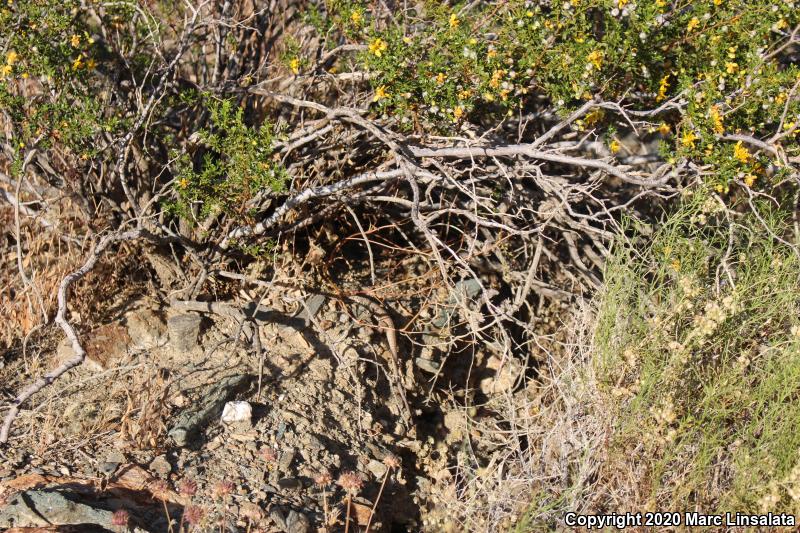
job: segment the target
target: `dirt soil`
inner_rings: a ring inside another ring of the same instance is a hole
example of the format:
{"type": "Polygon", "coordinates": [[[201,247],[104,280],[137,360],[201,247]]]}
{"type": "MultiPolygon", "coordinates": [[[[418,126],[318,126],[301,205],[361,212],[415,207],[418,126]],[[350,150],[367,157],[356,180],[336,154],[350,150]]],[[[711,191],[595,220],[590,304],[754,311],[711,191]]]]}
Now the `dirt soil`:
{"type": "MultiPolygon", "coordinates": [[[[143,531],[167,531],[181,527],[196,531],[340,531],[348,521],[350,531],[460,530],[443,503],[455,496],[456,457],[470,439],[470,424],[479,411],[456,406],[465,398],[463,390],[453,393],[454,376],[468,373],[469,365],[444,365],[437,376],[419,367],[431,364],[415,362],[407,339],[400,338],[397,354],[384,326],[381,303],[280,288],[280,278],[270,288],[247,290],[202,302],[171,302],[149,296],[146,286],[136,295],[122,295],[101,315],[105,323],[82,328],[89,359],[79,368],[41,393],[31,410],[22,411],[11,446],[0,451],[0,526],[41,527],[54,523],[77,525],[88,519],[78,511],[58,522],[25,507],[31,497],[63,495],[106,515],[91,522],[102,530],[114,530],[112,511],[124,508],[129,514],[128,527],[143,531]],[[229,401],[247,402],[242,420],[224,423],[220,415],[229,401]],[[174,317],[189,317],[200,324],[197,342],[173,325],[174,317]]],[[[8,392],[73,355],[55,328],[39,340],[35,353],[8,352],[2,374],[8,392]]],[[[478,356],[471,379],[478,394],[485,398],[520,388],[520,366],[478,356]]]]}

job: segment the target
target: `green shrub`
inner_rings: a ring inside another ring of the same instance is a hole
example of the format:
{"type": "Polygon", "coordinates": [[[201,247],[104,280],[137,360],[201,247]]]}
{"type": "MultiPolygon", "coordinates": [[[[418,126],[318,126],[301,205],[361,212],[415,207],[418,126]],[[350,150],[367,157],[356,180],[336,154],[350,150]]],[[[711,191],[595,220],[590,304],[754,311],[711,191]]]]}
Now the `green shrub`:
{"type": "MultiPolygon", "coordinates": [[[[576,0],[547,3],[514,0],[510,2],[460,4],[450,7],[438,2],[426,2],[420,10],[401,11],[389,25],[372,18],[365,4],[350,2],[333,2],[331,18],[346,36],[368,47],[360,56],[363,65],[378,74],[373,84],[377,104],[400,115],[407,123],[415,113],[435,122],[462,121],[471,110],[510,112],[534,95],[544,94],[558,107],[572,107],[594,96],[611,101],[620,99],[636,108],[649,109],[680,93],[690,102],[687,115],[675,124],[679,130],[694,131],[699,141],[679,143],[700,153],[719,131],[736,131],[777,123],[800,70],[781,61],[780,53],[766,59],[764,55],[800,21],[793,2],[714,0],[676,4],[662,0],[576,0]]],[[[792,102],[789,117],[798,114],[797,102],[792,102]]]]}
{"type": "Polygon", "coordinates": [[[259,127],[250,127],[244,123],[244,109],[231,100],[220,100],[210,97],[208,108],[210,115],[210,128],[199,130],[197,138],[202,155],[197,165],[187,152],[175,152],[176,168],[174,184],[179,199],[171,205],[174,210],[189,218],[193,206],[198,206],[198,216],[203,217],[219,212],[241,217],[247,217],[247,202],[262,190],[277,192],[283,190],[287,172],[277,159],[273,149],[275,137],[271,124],[265,120],[259,127]]]}

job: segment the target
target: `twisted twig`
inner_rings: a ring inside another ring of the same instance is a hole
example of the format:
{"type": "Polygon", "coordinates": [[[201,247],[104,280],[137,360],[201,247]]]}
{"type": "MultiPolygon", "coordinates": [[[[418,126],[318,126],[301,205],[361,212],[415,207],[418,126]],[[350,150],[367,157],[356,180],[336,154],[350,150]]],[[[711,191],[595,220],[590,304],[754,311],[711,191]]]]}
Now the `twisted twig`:
{"type": "Polygon", "coordinates": [[[54,322],[62,329],[71,343],[75,356],[42,377],[27,387],[12,401],[10,410],[6,415],[0,433],[0,443],[6,443],[8,439],[8,434],[12,424],[19,412],[21,404],[63,375],[71,369],[78,366],[84,361],[86,353],[79,340],[76,331],[66,318],[68,291],[71,285],[80,279],[93,269],[100,256],[108,246],[115,242],[135,239],[147,234],[142,228],[121,233],[110,234],[102,239],[82,266],[62,279],[57,295],[58,309],[54,322]]]}

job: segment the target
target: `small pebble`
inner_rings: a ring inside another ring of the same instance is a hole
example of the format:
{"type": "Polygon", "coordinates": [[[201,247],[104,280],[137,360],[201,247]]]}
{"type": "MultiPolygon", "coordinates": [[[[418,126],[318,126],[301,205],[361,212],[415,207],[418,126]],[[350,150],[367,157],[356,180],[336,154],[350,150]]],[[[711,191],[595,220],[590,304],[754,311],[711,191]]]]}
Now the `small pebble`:
{"type": "Polygon", "coordinates": [[[153,460],[149,465],[149,469],[154,473],[158,474],[164,477],[168,476],[172,470],[172,466],[167,459],[165,455],[160,455],[153,460]]]}
{"type": "Polygon", "coordinates": [[[381,479],[385,474],[388,468],[381,462],[376,460],[372,460],[367,464],[367,468],[373,476],[377,479],[381,479]]]}
{"type": "Polygon", "coordinates": [[[114,473],[118,468],[120,463],[104,461],[100,463],[98,468],[101,474],[110,475],[114,473]]]}

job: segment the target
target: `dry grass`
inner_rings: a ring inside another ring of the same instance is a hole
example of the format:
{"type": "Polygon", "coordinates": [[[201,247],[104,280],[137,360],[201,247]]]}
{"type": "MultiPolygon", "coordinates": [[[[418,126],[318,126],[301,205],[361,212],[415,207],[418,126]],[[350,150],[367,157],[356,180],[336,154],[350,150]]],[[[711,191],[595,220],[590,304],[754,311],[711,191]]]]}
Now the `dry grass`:
{"type": "Polygon", "coordinates": [[[593,486],[599,463],[597,458],[603,455],[607,431],[595,393],[596,384],[589,358],[592,342],[594,315],[588,304],[582,304],[568,319],[562,330],[570,332],[569,338],[556,341],[551,337],[542,337],[538,343],[543,357],[540,375],[527,380],[521,389],[496,396],[472,413],[482,413],[469,419],[469,443],[457,455],[455,484],[447,480],[440,486],[440,513],[432,519],[444,530],[484,532],[510,530],[526,531],[533,528],[554,526],[565,510],[584,510],[591,507],[593,486]]]}
{"type": "Polygon", "coordinates": [[[603,288],[593,300],[576,310],[565,330],[571,333],[558,349],[548,351],[537,378],[521,391],[494,399],[481,409],[495,414],[472,419],[470,444],[459,455],[458,490],[448,503],[451,516],[463,517],[459,527],[471,531],[537,531],[563,527],[564,512],[599,513],[672,509],[722,513],[726,511],[796,513],[800,507],[800,442],[795,429],[800,422],[800,326],[797,321],[800,304],[800,254],[790,245],[775,241],[769,235],[786,235],[780,214],[761,211],[760,218],[746,213],[709,212],[707,199],[699,196],[673,217],[645,245],[621,242],[608,264],[603,288]],[[738,234],[730,240],[729,218],[736,218],[738,234]],[[707,216],[698,227],[698,212],[707,216]],[[488,464],[479,462],[481,455],[490,457],[488,464]]]}
{"type": "Polygon", "coordinates": [[[120,421],[120,439],[130,443],[137,448],[157,447],[166,436],[167,428],[166,422],[169,414],[168,397],[170,393],[170,383],[158,369],[150,369],[130,375],[128,386],[119,387],[118,395],[125,395],[125,410],[120,421]]]}
{"type": "Polygon", "coordinates": [[[8,205],[0,204],[0,256],[3,265],[0,269],[0,314],[4,319],[0,324],[0,347],[9,348],[45,324],[45,317],[50,317],[55,311],[56,304],[55,297],[58,285],[65,274],[77,264],[80,258],[80,251],[73,246],[62,242],[54,233],[41,231],[31,223],[24,223],[21,228],[21,236],[23,256],[21,263],[30,284],[25,283],[20,275],[17,263],[17,250],[13,209],[8,205]]]}

